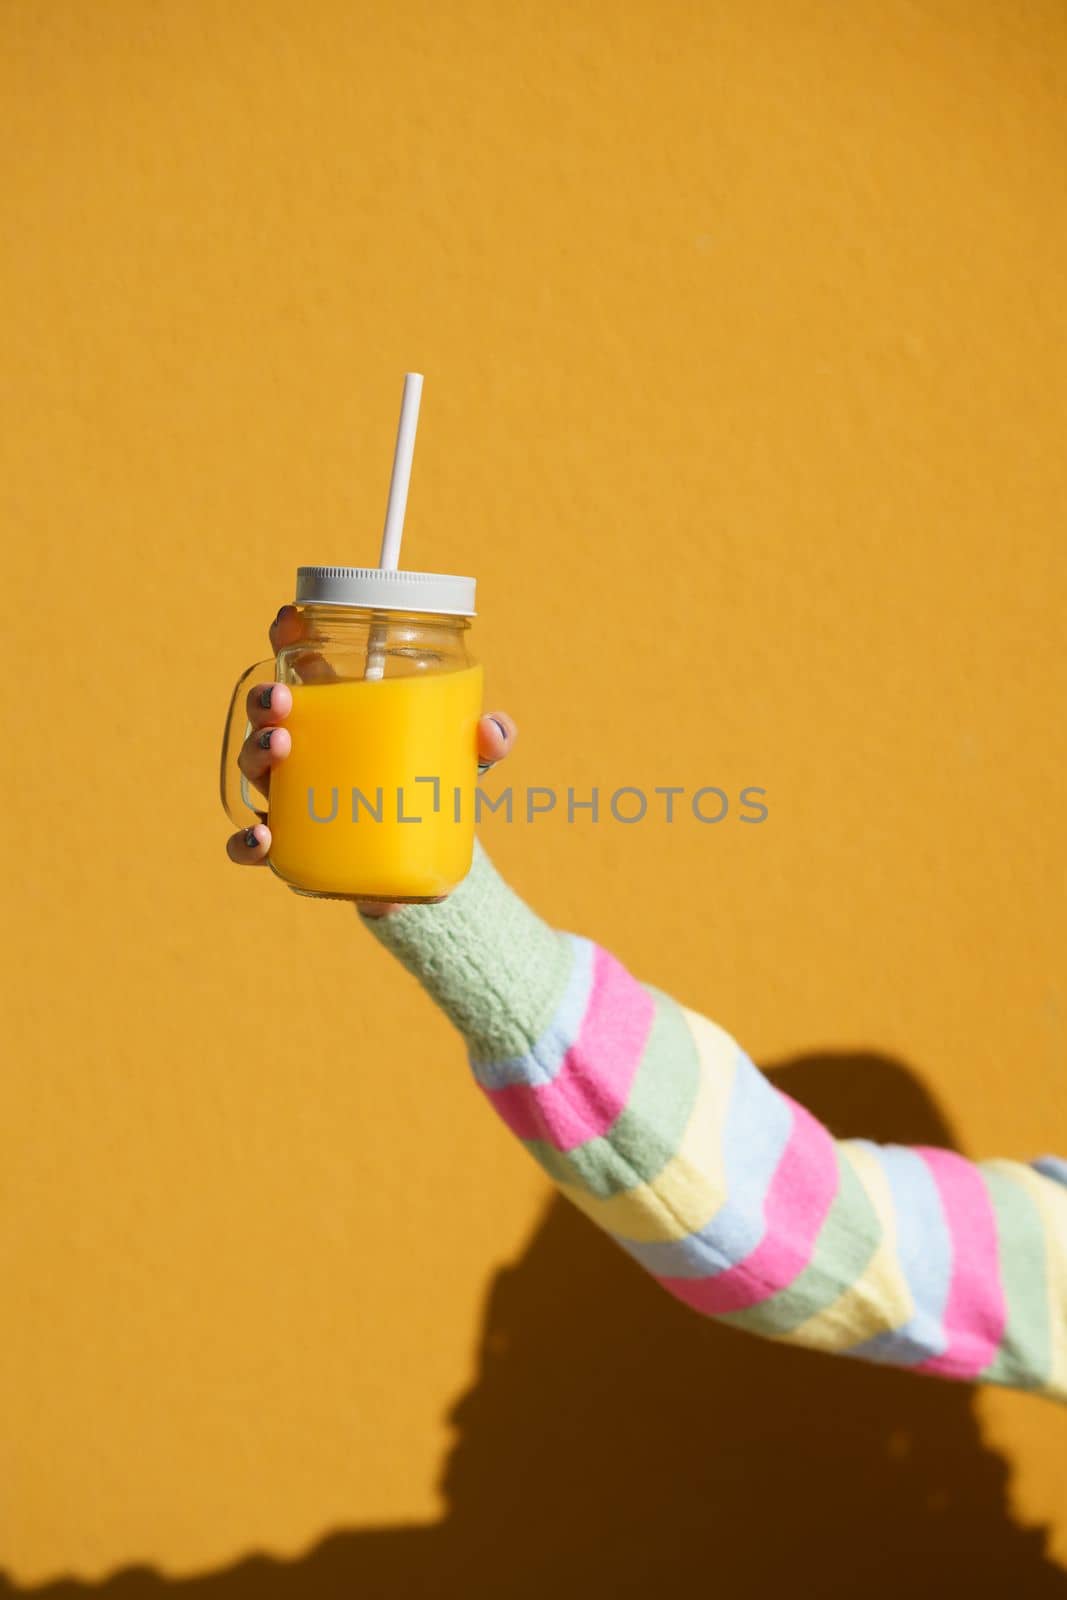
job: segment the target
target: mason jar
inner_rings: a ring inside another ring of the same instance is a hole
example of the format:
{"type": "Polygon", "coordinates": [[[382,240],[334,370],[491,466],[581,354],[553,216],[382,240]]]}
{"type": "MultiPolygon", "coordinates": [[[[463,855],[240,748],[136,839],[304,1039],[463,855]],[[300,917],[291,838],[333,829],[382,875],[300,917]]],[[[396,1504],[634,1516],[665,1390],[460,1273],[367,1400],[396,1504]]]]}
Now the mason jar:
{"type": "Polygon", "coordinates": [[[297,893],[317,897],[417,903],[439,899],[462,881],[472,861],[477,773],[477,726],[482,706],[482,670],[469,651],[469,635],[475,612],[475,579],[453,575],[328,566],[298,568],[295,603],[301,634],[273,658],[250,666],[234,687],[224,733],[220,784],[223,807],[232,822],[241,829],[263,820],[270,826],[269,868],[297,893]],[[284,723],[292,739],[290,754],[269,772],[269,798],[255,791],[237,767],[237,755],[251,729],[247,704],[253,682],[283,682],[292,692],[292,708],[284,723]]]}

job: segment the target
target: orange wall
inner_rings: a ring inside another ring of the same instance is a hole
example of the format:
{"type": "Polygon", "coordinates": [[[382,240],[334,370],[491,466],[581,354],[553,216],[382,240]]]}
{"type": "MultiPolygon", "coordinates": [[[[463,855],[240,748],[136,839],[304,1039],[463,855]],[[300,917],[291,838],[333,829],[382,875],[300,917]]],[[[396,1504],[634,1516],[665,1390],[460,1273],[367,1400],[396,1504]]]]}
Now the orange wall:
{"type": "MultiPolygon", "coordinates": [[[[3,304],[8,332],[0,420],[6,534],[7,931],[0,1230],[5,1325],[0,1373],[0,1567],[17,1586],[147,1564],[172,1577],[227,1569],[252,1550],[293,1560],[335,1530],[438,1530],[463,1512],[437,1476],[457,1432],[482,1430],[486,1513],[551,1404],[566,1365],[548,1305],[581,1349],[593,1317],[624,1364],[630,1316],[665,1364],[692,1344],[697,1390],[744,1344],[747,1402],[709,1418],[705,1456],[745,1459],[753,1486],[814,1417],[775,1435],[789,1375],[832,1410],[883,1381],[850,1365],[704,1336],[546,1204],[546,1184],[468,1086],[460,1044],[343,906],[310,903],[226,862],[215,767],[225,699],[302,564],[375,558],[403,370],[427,374],[406,541],[407,565],[478,573],[489,695],[522,725],[514,784],[766,787],[766,825],[487,824],[489,848],[546,915],[607,942],[638,972],[730,1026],[759,1060],[866,1049],[904,1064],[848,1068],[858,1132],[878,1134],[902,1094],[902,1139],[929,1131],[911,1073],[937,1103],[947,1137],[975,1156],[1067,1152],[1064,830],[1065,235],[1067,19],[1054,0],[506,4],[263,0],[2,0],[3,304]],[[526,1286],[515,1325],[539,1358],[512,1368],[515,1426],[495,1423],[480,1332],[508,1261],[526,1286]],[[605,1273],[605,1296],[565,1320],[586,1261],[605,1273]],[[448,1412],[471,1389],[469,1425],[448,1412]]],[[[1066,1568],[1065,1414],[1023,1395],[952,1393],[896,1375],[855,1447],[855,1474],[889,1461],[905,1483],[919,1434],[939,1463],[886,1533],[943,1553],[944,1501],[1009,1553],[1018,1528],[1042,1524],[1066,1568]],[[980,1458],[997,1477],[996,1504],[967,1500],[980,1458]]],[[[841,1480],[831,1428],[793,1481],[841,1480]]],[[[758,1540],[760,1510],[720,1490],[707,1503],[758,1540]]],[[[582,1456],[565,1430],[542,1480],[582,1456]]],[[[620,1407],[642,1370],[616,1372],[620,1407]]],[[[840,1521],[852,1562],[866,1542],[840,1521]]]]}

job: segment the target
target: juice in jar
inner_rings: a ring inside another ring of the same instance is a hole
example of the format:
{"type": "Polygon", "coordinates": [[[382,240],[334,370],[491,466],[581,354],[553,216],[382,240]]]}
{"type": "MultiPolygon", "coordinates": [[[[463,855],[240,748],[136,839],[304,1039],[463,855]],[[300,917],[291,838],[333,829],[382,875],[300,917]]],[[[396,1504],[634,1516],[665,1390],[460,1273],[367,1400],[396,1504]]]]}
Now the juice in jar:
{"type": "Polygon", "coordinates": [[[292,887],[319,894],[409,900],[428,899],[448,893],[466,875],[472,858],[477,760],[476,731],[482,703],[482,667],[475,664],[452,672],[289,686],[293,704],[285,723],[292,740],[290,755],[271,774],[268,821],[272,834],[269,864],[292,887]]]}

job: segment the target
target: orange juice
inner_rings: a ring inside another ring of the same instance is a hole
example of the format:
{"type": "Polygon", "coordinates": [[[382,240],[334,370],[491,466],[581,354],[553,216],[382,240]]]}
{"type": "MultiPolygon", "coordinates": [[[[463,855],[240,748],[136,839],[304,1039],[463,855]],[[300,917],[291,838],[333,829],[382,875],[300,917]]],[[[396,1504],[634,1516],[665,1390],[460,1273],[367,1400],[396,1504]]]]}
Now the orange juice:
{"type": "Polygon", "coordinates": [[[472,858],[477,767],[476,730],[482,703],[482,667],[475,665],[452,671],[392,678],[289,685],[294,703],[285,724],[293,740],[290,754],[271,774],[269,812],[271,868],[294,888],[318,894],[419,901],[446,894],[466,875],[472,858]]]}

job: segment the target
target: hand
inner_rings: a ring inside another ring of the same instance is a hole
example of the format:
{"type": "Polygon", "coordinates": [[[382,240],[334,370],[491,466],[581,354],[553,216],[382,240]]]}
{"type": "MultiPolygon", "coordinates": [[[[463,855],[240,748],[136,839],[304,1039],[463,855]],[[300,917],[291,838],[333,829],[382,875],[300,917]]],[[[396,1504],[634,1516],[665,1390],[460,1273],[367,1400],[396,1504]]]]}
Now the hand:
{"type": "MultiPolygon", "coordinates": [[[[284,722],[293,705],[289,687],[280,683],[254,685],[247,695],[246,716],[252,728],[238,756],[238,766],[252,787],[268,799],[271,771],[287,758],[293,743],[284,722]]],[[[482,715],[476,732],[479,762],[494,763],[508,755],[518,735],[514,722],[505,712],[482,715]]],[[[233,835],[227,841],[227,854],[236,865],[266,866],[271,840],[270,828],[263,821],[233,835]]],[[[273,654],[297,642],[302,635],[303,620],[294,606],[284,606],[268,631],[273,654]]],[[[380,916],[396,909],[394,905],[378,902],[356,901],[357,908],[366,916],[380,916]]],[[[307,681],[322,681],[334,675],[328,663],[318,660],[318,671],[301,671],[307,681]]]]}

